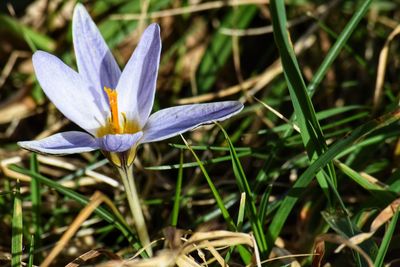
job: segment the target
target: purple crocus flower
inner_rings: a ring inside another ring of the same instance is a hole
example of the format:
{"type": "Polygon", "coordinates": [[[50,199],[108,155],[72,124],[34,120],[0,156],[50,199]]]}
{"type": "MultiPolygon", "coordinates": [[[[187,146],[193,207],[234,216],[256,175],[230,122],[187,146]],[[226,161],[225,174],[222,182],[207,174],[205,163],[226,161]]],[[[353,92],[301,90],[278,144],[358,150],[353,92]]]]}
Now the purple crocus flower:
{"type": "Polygon", "coordinates": [[[18,143],[21,147],[41,153],[60,155],[92,151],[99,149],[118,167],[130,166],[135,158],[137,145],[163,140],[180,134],[201,125],[226,119],[241,111],[243,105],[236,101],[229,101],[201,104],[186,105],[167,108],[150,115],[154,99],[161,48],[160,30],[158,24],[152,24],[145,30],[137,47],[122,72],[119,67],[95,24],[85,9],[81,4],[77,4],[74,10],[72,27],[73,31],[73,40],[77,63],[78,72],[73,70],[56,57],[48,53],[41,51],[35,52],[32,59],[35,72],[38,80],[47,96],[66,117],[87,132],[75,131],[62,132],[37,141],[24,141],[18,143]]]}

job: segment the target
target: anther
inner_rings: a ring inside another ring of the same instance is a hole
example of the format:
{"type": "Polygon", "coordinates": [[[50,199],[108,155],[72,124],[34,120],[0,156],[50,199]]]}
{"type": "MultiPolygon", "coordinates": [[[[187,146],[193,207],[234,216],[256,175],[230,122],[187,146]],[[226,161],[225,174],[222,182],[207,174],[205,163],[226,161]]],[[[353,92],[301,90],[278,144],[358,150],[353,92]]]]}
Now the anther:
{"type": "Polygon", "coordinates": [[[104,89],[108,97],[111,113],[111,118],[113,130],[115,134],[117,134],[121,133],[121,130],[119,122],[118,106],[117,97],[117,91],[107,87],[104,87],[104,89]]]}

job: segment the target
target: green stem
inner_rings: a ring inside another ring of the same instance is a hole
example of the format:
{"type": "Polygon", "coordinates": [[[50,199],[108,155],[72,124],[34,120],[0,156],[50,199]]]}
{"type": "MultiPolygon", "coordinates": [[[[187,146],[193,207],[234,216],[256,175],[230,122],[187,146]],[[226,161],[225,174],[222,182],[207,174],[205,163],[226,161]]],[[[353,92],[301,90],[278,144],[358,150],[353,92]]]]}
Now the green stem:
{"type": "Polygon", "coordinates": [[[152,249],[150,245],[150,241],[145,221],[137,192],[133,175],[133,165],[127,167],[118,168],[123,184],[125,188],[128,201],[133,218],[140,241],[143,247],[146,247],[147,254],[151,257],[153,253],[152,254],[152,249]]]}

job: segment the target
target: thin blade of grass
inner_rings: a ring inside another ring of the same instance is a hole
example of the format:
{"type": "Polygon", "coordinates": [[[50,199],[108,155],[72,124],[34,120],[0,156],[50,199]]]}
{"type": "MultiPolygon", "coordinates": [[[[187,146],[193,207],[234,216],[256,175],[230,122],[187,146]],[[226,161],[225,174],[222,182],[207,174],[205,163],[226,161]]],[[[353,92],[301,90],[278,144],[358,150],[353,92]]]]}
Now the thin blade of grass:
{"type": "Polygon", "coordinates": [[[13,214],[12,221],[12,230],[11,253],[12,254],[11,265],[13,267],[17,267],[22,266],[23,241],[23,228],[22,205],[22,201],[18,181],[17,183],[14,194],[13,214]]]}
{"type": "Polygon", "coordinates": [[[244,220],[245,208],[246,198],[246,194],[243,192],[241,195],[239,207],[239,210],[237,219],[237,223],[236,223],[238,231],[241,231],[243,224],[244,220]]]}
{"type": "Polygon", "coordinates": [[[312,180],[316,173],[344,150],[352,145],[373,131],[380,128],[388,125],[400,119],[400,111],[398,108],[396,111],[392,112],[358,127],[347,136],[335,143],[303,172],[289,191],[286,196],[282,201],[268,229],[270,238],[274,241],[278,236],[288,216],[298,199],[304,191],[304,189],[312,180]]]}
{"type": "MultiPolygon", "coordinates": [[[[162,170],[179,169],[180,167],[184,168],[197,167],[199,166],[199,164],[196,160],[195,162],[191,162],[182,164],[183,165],[178,164],[168,165],[154,166],[144,168],[147,170],[162,170]]],[[[204,165],[218,163],[231,160],[231,156],[221,156],[223,157],[219,157],[207,160],[199,161],[204,165]]],[[[244,152],[238,153],[238,157],[242,157],[249,156],[253,153],[250,151],[246,151],[244,152]]]]}
{"type": "Polygon", "coordinates": [[[347,165],[339,161],[335,160],[335,163],[338,168],[345,174],[355,182],[362,187],[367,190],[370,194],[374,196],[376,200],[385,205],[386,205],[392,201],[396,198],[396,195],[386,188],[383,187],[375,183],[373,183],[366,179],[359,173],[351,168],[347,165]]]}
{"type": "MultiPolygon", "coordinates": [[[[42,233],[43,233],[41,221],[41,197],[40,182],[36,179],[31,179],[31,193],[32,209],[32,213],[33,235],[34,241],[32,241],[32,245],[37,246],[35,247],[40,247],[41,237],[42,233]]],[[[37,173],[39,168],[36,153],[32,153],[30,159],[30,168],[32,172],[37,173]]]]}
{"type": "Polygon", "coordinates": [[[261,198],[261,199],[258,212],[258,217],[260,217],[260,220],[262,224],[263,222],[264,224],[268,209],[268,203],[270,195],[272,191],[272,186],[268,186],[267,190],[265,190],[261,198]]]}
{"type": "Polygon", "coordinates": [[[349,38],[352,34],[365,14],[368,10],[373,0],[366,0],[361,2],[362,3],[345,27],[328,53],[324,58],[324,60],[314,75],[310,83],[307,88],[310,95],[312,95],[322,80],[332,64],[337,57],[349,38]]]}
{"type": "MultiPolygon", "coordinates": [[[[37,173],[35,173],[22,167],[15,165],[11,165],[10,169],[20,173],[28,175],[35,179],[39,180],[43,184],[52,188],[56,190],[62,194],[76,201],[82,205],[88,205],[89,201],[87,198],[76,192],[61,185],[56,182],[49,179],[37,173]]],[[[136,250],[141,248],[135,236],[132,231],[127,225],[126,223],[121,221],[119,217],[102,207],[97,207],[94,212],[100,217],[111,224],[122,233],[133,246],[136,250]]]]}
{"type": "Polygon", "coordinates": [[[384,266],[384,259],[389,248],[390,243],[394,233],[394,231],[396,227],[399,216],[399,210],[398,208],[394,215],[391,222],[390,222],[389,226],[386,231],[381,244],[379,248],[378,253],[375,259],[374,264],[375,267],[380,267],[384,266]]]}
{"type": "MultiPolygon", "coordinates": [[[[225,64],[232,52],[232,45],[231,36],[224,35],[218,32],[216,32],[213,36],[198,68],[196,80],[200,82],[199,87],[200,92],[206,92],[210,90],[214,84],[218,76],[218,73],[225,64]]],[[[245,28],[257,13],[257,7],[253,4],[248,6],[243,6],[229,12],[225,17],[221,23],[221,27],[230,27],[234,19],[238,28],[245,28]]]]}
{"type": "Polygon", "coordinates": [[[33,236],[32,234],[31,239],[29,250],[28,267],[32,267],[33,265],[34,258],[35,242],[34,244],[35,240],[34,235],[33,236]]]}
{"type": "Polygon", "coordinates": [[[180,205],[182,184],[183,170],[183,151],[181,148],[180,155],[180,167],[178,173],[177,182],[175,188],[175,196],[173,208],[171,218],[171,226],[176,227],[178,222],[178,218],[180,205]]]}
{"type": "Polygon", "coordinates": [[[57,243],[47,255],[43,262],[41,264],[42,267],[47,267],[51,265],[51,264],[60,253],[82,225],[84,221],[88,219],[97,208],[104,202],[112,202],[106,198],[103,194],[98,191],[96,191],[91,197],[89,202],[80,212],[76,217],[68,226],[67,230],[57,242],[57,243]]]}
{"type": "Polygon", "coordinates": [[[246,210],[249,217],[250,221],[258,247],[260,251],[262,258],[267,257],[267,243],[266,239],[260,219],[257,215],[257,211],[255,203],[253,196],[253,193],[250,188],[248,181],[241,164],[233,145],[227,133],[222,126],[218,123],[216,123],[220,128],[223,133],[226,140],[230,149],[230,154],[232,159],[232,163],[236,180],[238,184],[239,189],[246,194],[246,210]]]}
{"type": "Polygon", "coordinates": [[[56,46],[56,42],[48,36],[39,33],[24,25],[18,20],[8,16],[1,14],[0,17],[0,24],[3,28],[8,30],[12,34],[23,40],[25,40],[33,51],[37,49],[42,49],[46,51],[53,51],[56,46]]]}
{"type": "Polygon", "coordinates": [[[213,182],[201,161],[197,155],[187,142],[185,138],[181,135],[181,137],[187,147],[190,151],[194,157],[200,168],[207,182],[216,201],[217,205],[220,210],[223,217],[227,223],[230,230],[236,231],[236,225],[235,225],[233,220],[225,206],[220,195],[213,182]]]}
{"type": "MultiPolygon", "coordinates": [[[[246,208],[245,201],[246,203],[246,194],[242,192],[239,205],[239,210],[236,224],[238,232],[239,231],[241,231],[243,225],[245,212],[246,208]]],[[[239,245],[237,248],[245,264],[247,265],[250,263],[251,259],[251,255],[248,250],[247,250],[243,247],[239,245]]],[[[231,247],[224,258],[225,262],[229,262],[230,259],[235,248],[236,247],[231,247]]]]}
{"type": "MultiPolygon", "coordinates": [[[[214,184],[208,174],[204,166],[199,158],[195,152],[187,142],[185,138],[181,135],[181,137],[187,147],[195,158],[199,168],[200,168],[212,192],[215,199],[220,212],[227,223],[228,224],[228,228],[233,231],[237,231],[237,228],[233,220],[225,206],[222,200],[222,198],[218,192],[214,184]]],[[[250,252],[244,247],[239,245],[238,250],[240,255],[243,261],[247,264],[250,262],[251,256],[250,252]]]]}
{"type": "MultiPolygon", "coordinates": [[[[331,210],[329,211],[323,211],[322,216],[331,228],[341,236],[347,239],[354,237],[361,233],[361,230],[350,220],[348,215],[339,211],[335,210],[331,210]]],[[[363,243],[359,245],[364,251],[368,251],[370,256],[374,255],[378,248],[376,244],[372,239],[368,239],[363,243]]],[[[358,266],[367,266],[366,263],[359,254],[353,251],[353,257],[358,266]]]]}
{"type": "MultiPolygon", "coordinates": [[[[197,146],[191,146],[192,149],[196,151],[197,150],[203,150],[221,151],[229,151],[229,149],[228,147],[218,146],[200,145],[195,145],[197,146]]],[[[188,148],[184,145],[180,144],[176,144],[170,143],[169,145],[174,148],[182,149],[186,149],[188,148]]],[[[252,149],[248,147],[235,147],[235,149],[237,152],[244,151],[249,151],[252,149]]]]}
{"type": "MultiPolygon", "coordinates": [[[[283,68],[296,118],[297,125],[299,126],[303,143],[305,147],[309,158],[312,162],[327,149],[322,130],[316,116],[314,108],[308,95],[306,86],[304,81],[291,43],[288,36],[285,6],[284,1],[273,0],[270,4],[270,9],[272,18],[272,22],[274,30],[274,38],[280,54],[283,68]]],[[[330,194],[328,189],[328,185],[323,174],[319,173],[317,179],[330,204],[330,194]]],[[[333,164],[329,163],[327,168],[327,172],[334,186],[336,187],[336,177],[333,164]]]]}

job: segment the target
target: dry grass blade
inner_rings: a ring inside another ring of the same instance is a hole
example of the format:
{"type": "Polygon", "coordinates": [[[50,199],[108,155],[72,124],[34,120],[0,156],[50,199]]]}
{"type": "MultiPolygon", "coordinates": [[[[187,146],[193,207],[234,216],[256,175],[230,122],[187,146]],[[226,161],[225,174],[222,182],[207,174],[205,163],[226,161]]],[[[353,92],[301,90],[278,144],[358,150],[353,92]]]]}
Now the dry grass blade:
{"type": "Polygon", "coordinates": [[[225,231],[212,231],[208,232],[199,232],[192,234],[189,239],[181,238],[183,242],[182,245],[174,248],[164,250],[159,252],[158,255],[150,259],[137,259],[121,261],[111,261],[98,266],[104,267],[119,266],[146,267],[165,266],[194,267],[206,266],[213,262],[218,262],[220,266],[229,266],[219,251],[234,246],[241,245],[245,245],[253,248],[254,256],[256,258],[257,266],[261,266],[257,250],[254,239],[250,234],[225,231]],[[202,259],[202,263],[197,262],[192,255],[194,253],[198,257],[202,259]]]}
{"type": "Polygon", "coordinates": [[[322,263],[323,258],[325,253],[325,244],[324,240],[320,239],[321,240],[316,241],[314,247],[314,251],[315,255],[313,257],[311,266],[314,267],[320,267],[322,263]]]}
{"type": "Polygon", "coordinates": [[[374,267],[374,265],[371,259],[367,253],[363,251],[360,247],[349,240],[339,235],[333,234],[324,234],[319,236],[318,236],[315,241],[315,245],[316,244],[323,242],[327,242],[339,244],[342,246],[347,246],[352,249],[359,253],[366,261],[369,267],[374,267]]]}
{"type": "MultiPolygon", "coordinates": [[[[273,258],[262,261],[260,264],[264,264],[266,263],[275,261],[285,259],[292,259],[298,257],[307,257],[317,255],[315,254],[311,254],[308,253],[304,254],[294,254],[281,256],[277,257],[273,257],[273,258]]],[[[299,262],[298,261],[294,261],[290,263],[292,267],[299,266],[301,266],[299,262]]],[[[255,265],[250,265],[253,266],[255,265]]]]}
{"type": "Polygon", "coordinates": [[[371,226],[370,231],[377,231],[380,227],[391,219],[400,206],[400,198],[399,198],[395,200],[382,211],[379,214],[372,223],[371,226]]]}
{"type": "Polygon", "coordinates": [[[96,191],[92,196],[88,205],[83,209],[81,211],[69,227],[67,231],[63,235],[56,245],[48,255],[40,266],[45,267],[49,266],[57,256],[65,247],[69,241],[74,235],[81,226],[86,219],[89,218],[96,208],[104,202],[113,210],[116,215],[121,217],[118,211],[113,204],[111,200],[110,200],[104,195],[100,191],[96,191]]]}
{"type": "Polygon", "coordinates": [[[225,89],[218,92],[208,93],[201,95],[192,97],[184,98],[177,100],[177,104],[190,104],[194,103],[205,102],[215,99],[223,98],[228,96],[233,95],[244,90],[248,90],[259,80],[263,76],[261,75],[248,79],[241,84],[235,85],[225,89]]]}
{"type": "Polygon", "coordinates": [[[76,170],[76,166],[67,161],[53,156],[37,155],[37,160],[41,163],[52,166],[60,168],[71,171],[75,171],[76,170]]]}
{"type": "MultiPolygon", "coordinates": [[[[282,73],[283,69],[279,59],[278,59],[273,63],[261,74],[255,77],[250,78],[244,81],[240,84],[229,87],[218,92],[207,93],[202,95],[191,97],[179,99],[176,104],[189,104],[209,101],[226,97],[240,92],[244,90],[248,90],[249,96],[255,94],[263,88],[279,75],[282,73]]],[[[316,39],[314,35],[308,35],[308,36],[299,40],[295,45],[295,50],[296,54],[299,54],[308,48],[312,46],[316,39]]],[[[240,99],[243,101],[245,99],[240,99]]]]}
{"type": "Polygon", "coordinates": [[[377,76],[373,101],[373,110],[375,110],[376,111],[379,107],[382,100],[382,92],[384,81],[387,63],[389,52],[389,46],[393,39],[399,34],[400,34],[400,25],[398,25],[390,34],[389,36],[385,42],[384,46],[380,53],[379,59],[379,63],[377,72],[377,76]]]}
{"type": "Polygon", "coordinates": [[[227,265],[223,258],[213,246],[209,245],[208,247],[207,245],[207,250],[210,251],[210,252],[213,256],[216,261],[222,266],[227,266],[227,267],[230,265],[227,265]]]}
{"type": "Polygon", "coordinates": [[[117,255],[105,249],[93,249],[80,256],[73,261],[66,265],[66,267],[76,267],[80,266],[88,261],[93,259],[102,255],[104,255],[111,259],[116,260],[120,260],[120,257],[117,255]]]}
{"type": "Polygon", "coordinates": [[[35,102],[32,97],[28,96],[26,96],[22,98],[17,97],[10,102],[6,104],[0,108],[0,124],[4,124],[20,120],[31,116],[41,111],[40,109],[36,109],[37,107],[36,103],[35,102]]]}
{"type": "Polygon", "coordinates": [[[17,172],[10,169],[9,168],[10,165],[16,164],[21,162],[22,161],[21,157],[17,156],[9,158],[5,159],[4,159],[0,161],[0,167],[1,171],[6,175],[4,176],[25,182],[29,182],[31,181],[31,177],[27,175],[21,174],[17,172]]]}
{"type": "MultiPolygon", "coordinates": [[[[329,1],[329,3],[320,6],[313,12],[294,19],[287,21],[287,25],[288,29],[312,19],[320,17],[326,13],[340,2],[340,0],[333,1],[329,1]]],[[[269,25],[265,26],[256,28],[236,29],[221,28],[220,31],[223,34],[235,36],[244,36],[261,35],[271,33],[273,33],[273,25],[269,25]]]]}
{"type": "MultiPolygon", "coordinates": [[[[391,219],[400,206],[400,198],[398,198],[388,205],[385,209],[381,211],[371,224],[369,232],[356,235],[350,238],[349,240],[352,244],[357,245],[374,235],[377,230],[391,219]]],[[[337,248],[336,251],[340,251],[343,247],[343,245],[337,248]]]]}
{"type": "Polygon", "coordinates": [[[63,120],[58,121],[55,123],[46,128],[46,130],[45,130],[35,137],[35,141],[36,140],[42,139],[51,135],[59,131],[62,127],[66,126],[69,122],[69,120],[65,119],[61,119],[63,120]]]}
{"type": "Polygon", "coordinates": [[[18,58],[26,58],[30,56],[32,54],[28,52],[16,50],[17,51],[13,51],[9,57],[7,62],[4,67],[0,75],[0,88],[3,86],[7,78],[11,73],[12,69],[13,69],[16,62],[18,58]]]}
{"type": "MultiPolygon", "coordinates": [[[[59,183],[65,187],[74,188],[78,185],[81,186],[86,186],[93,185],[99,182],[105,183],[115,188],[120,186],[119,182],[110,177],[92,170],[88,169],[84,172],[86,176],[79,177],[79,181],[65,180],[59,183]]],[[[0,161],[0,170],[8,177],[13,179],[22,181],[27,182],[31,182],[31,177],[27,175],[21,174],[17,172],[10,169],[9,168],[10,165],[17,164],[22,162],[22,157],[18,156],[8,158],[0,161]]],[[[58,159],[54,157],[50,156],[38,155],[38,161],[43,164],[71,171],[76,171],[77,167],[73,164],[69,163],[62,159],[58,159]]]]}
{"type": "MultiPolygon", "coordinates": [[[[198,4],[194,5],[190,5],[185,7],[171,9],[153,12],[147,15],[144,19],[154,19],[158,18],[175,16],[180,15],[208,10],[221,8],[227,6],[234,6],[254,4],[268,4],[270,0],[235,0],[233,1],[215,1],[198,4]]],[[[143,19],[142,14],[116,14],[111,16],[111,19],[118,20],[138,20],[143,19]]]]}
{"type": "Polygon", "coordinates": [[[360,172],[360,175],[364,178],[370,183],[378,186],[383,189],[388,189],[389,187],[388,185],[382,182],[373,176],[365,172],[360,172]]]}
{"type": "Polygon", "coordinates": [[[97,266],[102,267],[117,267],[115,266],[124,267],[142,267],[171,266],[175,266],[174,262],[175,262],[176,255],[172,254],[171,251],[167,250],[169,251],[161,251],[158,255],[154,257],[149,259],[139,260],[125,260],[121,261],[121,260],[117,261],[117,260],[110,261],[102,264],[97,265],[97,266]]]}
{"type": "Polygon", "coordinates": [[[261,104],[266,108],[273,113],[279,118],[287,123],[292,126],[294,130],[300,133],[300,128],[295,124],[288,119],[279,112],[267,104],[258,99],[259,98],[253,97],[255,100],[261,104]]]}

